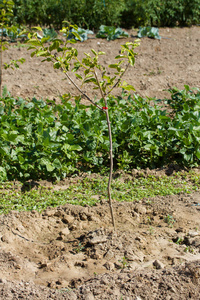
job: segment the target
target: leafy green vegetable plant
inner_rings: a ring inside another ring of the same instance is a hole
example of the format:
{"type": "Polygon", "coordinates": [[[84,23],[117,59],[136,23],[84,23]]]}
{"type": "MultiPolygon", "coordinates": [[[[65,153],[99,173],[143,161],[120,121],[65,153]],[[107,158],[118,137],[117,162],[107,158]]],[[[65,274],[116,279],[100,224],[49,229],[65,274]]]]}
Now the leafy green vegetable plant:
{"type": "Polygon", "coordinates": [[[11,29],[7,28],[9,29],[4,28],[2,32],[2,29],[0,29],[1,36],[3,31],[3,37],[8,38],[8,42],[15,42],[19,39],[21,39],[22,40],[27,38],[27,37],[24,33],[24,35],[19,34],[21,33],[21,30],[18,28],[12,27],[11,29]]]}
{"type": "MultiPolygon", "coordinates": [[[[61,179],[78,172],[108,172],[109,144],[108,132],[105,114],[93,105],[88,106],[80,103],[80,98],[76,98],[74,105],[67,99],[67,95],[63,95],[59,104],[49,101],[52,105],[48,105],[48,101],[38,100],[34,98],[30,101],[20,99],[14,99],[4,90],[3,97],[0,102],[0,166],[4,168],[9,180],[16,179],[20,180],[45,178],[51,180],[61,179]]],[[[200,118],[199,114],[200,108],[200,91],[189,89],[186,85],[184,90],[174,89],[171,93],[171,99],[158,100],[144,99],[137,95],[128,96],[124,93],[119,97],[109,97],[109,114],[112,125],[113,155],[114,169],[119,168],[129,171],[133,168],[156,168],[173,163],[189,168],[200,165],[200,118]]],[[[101,107],[105,105],[102,99],[96,103],[101,107]]],[[[198,185],[198,177],[193,176],[196,185],[198,185]]]]}
{"type": "Polygon", "coordinates": [[[179,113],[181,113],[181,111],[188,110],[196,110],[199,103],[200,97],[199,93],[199,89],[197,88],[189,89],[191,88],[187,85],[184,85],[184,89],[182,90],[180,90],[174,87],[174,88],[169,89],[169,90],[171,94],[171,98],[165,100],[166,104],[167,104],[172,108],[174,112],[179,113]],[[196,93],[195,94],[195,89],[198,92],[196,93]]]}
{"type": "Polygon", "coordinates": [[[148,27],[140,27],[138,32],[137,35],[139,38],[146,37],[146,36],[150,38],[157,39],[161,39],[160,35],[159,34],[159,29],[154,27],[146,26],[148,27]]]}
{"type": "Polygon", "coordinates": [[[75,40],[83,42],[84,41],[88,39],[88,34],[94,34],[94,32],[88,29],[79,28],[79,27],[76,29],[72,28],[70,31],[70,32],[67,38],[70,40],[70,39],[74,39],[75,37],[75,40]],[[77,32],[79,36],[79,38],[75,36],[74,36],[73,32],[77,32]]]}
{"type": "Polygon", "coordinates": [[[43,37],[49,37],[49,41],[50,41],[54,40],[57,36],[57,35],[56,31],[52,28],[43,28],[43,37]]]}
{"type": "MultiPolygon", "coordinates": [[[[33,33],[28,34],[29,39],[28,42],[30,45],[29,49],[34,50],[30,56],[40,56],[44,57],[44,61],[52,62],[55,69],[60,69],[65,74],[67,78],[76,88],[80,95],[88,100],[102,112],[105,114],[107,124],[109,140],[110,167],[110,171],[108,183],[108,195],[113,225],[115,229],[115,224],[112,206],[111,193],[111,184],[113,168],[113,148],[111,128],[111,124],[109,114],[109,97],[114,88],[118,86],[128,90],[134,89],[132,86],[125,83],[121,84],[121,79],[129,65],[134,65],[136,52],[135,54],[134,50],[138,45],[137,41],[134,43],[131,42],[121,45],[121,51],[119,55],[115,57],[117,63],[109,65],[109,68],[115,71],[113,76],[108,76],[105,68],[99,62],[99,56],[106,54],[103,52],[97,52],[93,49],[91,49],[91,53],[85,53],[85,57],[80,61],[78,57],[78,51],[70,44],[76,43],[76,39],[67,39],[70,33],[74,35],[74,37],[80,40],[80,37],[77,31],[79,27],[71,25],[68,25],[60,31],[66,34],[66,41],[64,42],[59,39],[54,39],[50,46],[46,46],[47,37],[39,40],[37,34],[33,33]],[[99,95],[103,102],[103,106],[98,104],[87,94],[80,87],[72,78],[70,72],[74,72],[77,79],[83,84],[92,84],[93,88],[94,89],[99,91],[99,95]],[[101,75],[97,74],[101,72],[101,75]]],[[[35,30],[42,30],[38,26],[35,30]]]]}
{"type": "Polygon", "coordinates": [[[98,38],[106,38],[108,40],[114,40],[118,38],[124,37],[128,37],[129,36],[127,32],[124,31],[120,28],[116,28],[113,26],[109,26],[101,25],[98,32],[96,36],[98,38]]]}

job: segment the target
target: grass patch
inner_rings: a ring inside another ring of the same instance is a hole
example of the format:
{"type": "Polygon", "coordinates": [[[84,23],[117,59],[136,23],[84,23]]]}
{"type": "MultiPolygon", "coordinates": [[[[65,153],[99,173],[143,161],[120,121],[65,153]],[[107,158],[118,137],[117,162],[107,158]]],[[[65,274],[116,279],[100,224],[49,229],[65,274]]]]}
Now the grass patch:
{"type": "MultiPolygon", "coordinates": [[[[92,206],[103,199],[107,199],[107,177],[98,175],[97,178],[91,178],[77,179],[76,183],[71,183],[66,190],[55,190],[55,185],[48,187],[39,186],[28,191],[22,192],[22,183],[18,183],[8,182],[0,184],[0,212],[5,214],[11,211],[11,210],[24,211],[36,210],[41,212],[48,207],[55,207],[69,203],[75,205],[79,205],[83,206],[87,205],[92,206]],[[99,195],[99,200],[98,198],[94,196],[99,195]]],[[[113,180],[112,187],[112,198],[117,201],[128,201],[126,202],[138,201],[144,198],[151,198],[157,196],[163,196],[184,193],[190,193],[199,189],[200,183],[200,175],[191,171],[189,172],[179,172],[171,176],[161,176],[159,177],[150,175],[144,178],[141,173],[141,177],[136,178],[123,176],[113,180]]]]}

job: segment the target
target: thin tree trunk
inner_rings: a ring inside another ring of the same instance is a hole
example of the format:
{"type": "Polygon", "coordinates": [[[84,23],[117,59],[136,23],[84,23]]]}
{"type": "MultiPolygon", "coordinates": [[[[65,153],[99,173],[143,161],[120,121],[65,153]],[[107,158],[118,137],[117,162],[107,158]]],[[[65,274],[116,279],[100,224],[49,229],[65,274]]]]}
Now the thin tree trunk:
{"type": "Polygon", "coordinates": [[[112,204],[111,191],[112,171],[113,173],[113,157],[112,140],[111,123],[109,117],[108,109],[106,109],[106,116],[108,128],[109,135],[110,149],[110,170],[108,184],[108,189],[107,187],[108,193],[109,203],[110,209],[114,230],[116,229],[115,225],[115,221],[114,216],[112,204]]]}
{"type": "MultiPolygon", "coordinates": [[[[113,167],[113,157],[112,140],[111,123],[109,117],[106,95],[103,94],[98,78],[96,73],[94,70],[94,74],[96,78],[101,94],[102,98],[104,99],[105,107],[103,108],[95,103],[93,100],[81,90],[69,75],[66,71],[65,73],[66,77],[71,81],[74,86],[78,89],[80,93],[94,105],[106,114],[107,123],[109,135],[110,151],[110,170],[108,184],[107,188],[109,203],[110,210],[111,214],[112,222],[114,229],[115,230],[116,229],[115,224],[114,214],[113,211],[111,193],[111,186],[113,167]]],[[[127,66],[126,69],[128,68],[127,66]]]]}
{"type": "Polygon", "coordinates": [[[105,105],[105,106],[103,109],[106,114],[107,123],[109,135],[110,149],[110,170],[108,184],[107,190],[108,192],[109,204],[114,230],[116,229],[115,224],[114,214],[113,211],[111,193],[111,186],[113,167],[113,157],[112,142],[112,138],[111,123],[109,117],[108,107],[107,102],[106,95],[104,95],[98,79],[96,71],[94,71],[94,74],[98,84],[101,94],[102,98],[103,98],[105,105]]]}

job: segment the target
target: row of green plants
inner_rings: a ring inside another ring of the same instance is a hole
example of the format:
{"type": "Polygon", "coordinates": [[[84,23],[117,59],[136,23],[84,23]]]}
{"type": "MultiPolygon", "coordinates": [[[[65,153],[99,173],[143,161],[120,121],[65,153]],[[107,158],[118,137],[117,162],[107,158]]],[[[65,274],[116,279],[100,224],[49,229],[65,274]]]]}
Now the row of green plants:
{"type": "MultiPolygon", "coordinates": [[[[108,129],[105,114],[94,105],[87,106],[80,103],[80,96],[75,99],[75,106],[63,96],[61,104],[40,100],[34,98],[28,102],[21,98],[15,99],[5,94],[1,99],[0,106],[0,180],[37,178],[61,179],[70,174],[90,170],[98,172],[102,170],[108,170],[109,164],[109,146],[108,129]]],[[[110,96],[108,100],[110,119],[112,126],[112,131],[114,167],[126,170],[133,168],[155,168],[172,162],[191,167],[199,165],[200,155],[200,89],[191,90],[186,85],[184,90],[170,89],[171,98],[163,100],[144,99],[137,95],[129,95],[123,92],[121,97],[110,96]]],[[[101,99],[97,104],[102,107],[104,104],[101,99]]]]}
{"type": "Polygon", "coordinates": [[[41,25],[52,26],[56,28],[61,28],[63,20],[66,20],[81,27],[93,29],[98,29],[101,24],[116,26],[120,26],[124,28],[144,26],[182,26],[196,24],[200,24],[200,0],[146,0],[127,0],[129,1],[121,0],[59,0],[14,0],[15,7],[14,8],[14,21],[20,24],[24,24],[32,26],[40,24],[41,25]]]}
{"type": "MultiPolygon", "coordinates": [[[[1,36],[8,42],[6,43],[20,42],[22,43],[27,41],[28,38],[26,34],[22,34],[23,30],[15,26],[9,27],[9,26],[5,24],[3,29],[0,29],[0,36],[1,36]]],[[[114,40],[118,38],[127,37],[129,37],[129,34],[125,31],[120,28],[117,28],[113,26],[109,26],[101,25],[96,35],[96,38],[105,38],[108,40],[114,40]]],[[[74,39],[74,38],[78,41],[84,42],[84,41],[88,39],[88,35],[94,35],[94,32],[90,30],[82,28],[77,28],[77,30],[72,29],[68,37],[68,39],[74,39]],[[73,32],[77,32],[80,38],[78,38],[74,37],[73,32]]],[[[41,34],[38,33],[37,35],[39,39],[46,38],[48,37],[48,41],[52,41],[57,38],[58,34],[53,28],[42,28],[42,30],[41,34]]],[[[157,34],[160,39],[158,32],[158,28],[144,27],[138,31],[138,37],[142,38],[140,37],[148,36],[153,38],[157,38],[157,34]],[[152,31],[156,30],[156,34],[153,33],[152,31]]],[[[67,34],[62,35],[65,37],[66,35],[67,34]]]]}

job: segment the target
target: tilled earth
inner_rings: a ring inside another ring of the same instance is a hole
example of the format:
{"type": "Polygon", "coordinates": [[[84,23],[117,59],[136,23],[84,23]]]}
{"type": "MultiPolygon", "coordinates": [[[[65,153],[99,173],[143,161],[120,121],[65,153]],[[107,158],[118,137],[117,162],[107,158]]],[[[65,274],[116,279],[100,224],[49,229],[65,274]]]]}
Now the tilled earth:
{"type": "MultiPolygon", "coordinates": [[[[125,299],[172,299],[200,299],[200,195],[198,191],[191,194],[182,194],[174,196],[157,197],[132,203],[122,203],[114,202],[113,207],[116,220],[116,232],[112,227],[109,206],[105,200],[93,207],[82,207],[70,205],[54,208],[50,208],[40,214],[36,211],[22,212],[13,211],[7,215],[0,215],[0,299],[114,299],[118,300],[125,299]]],[[[137,93],[143,96],[154,96],[162,98],[169,95],[164,89],[174,86],[182,89],[185,83],[193,87],[200,87],[200,27],[160,29],[161,41],[142,38],[135,67],[127,72],[124,79],[135,86],[137,93]]],[[[52,69],[49,64],[42,65],[36,57],[31,59],[25,48],[14,46],[4,54],[4,62],[21,57],[25,57],[27,61],[20,67],[19,71],[9,70],[4,71],[3,82],[14,97],[19,96],[25,98],[40,97],[58,100],[58,96],[71,90],[75,93],[69,82],[63,80],[63,75],[52,69]]],[[[111,63],[113,56],[118,54],[121,43],[127,40],[119,40],[110,42],[93,38],[77,46],[81,53],[88,52],[90,48],[107,52],[108,54],[103,63],[111,63]]],[[[133,40],[137,32],[131,31],[132,36],[129,40],[133,40]]],[[[65,188],[64,184],[60,183],[60,188],[65,188]]]]}
{"type": "Polygon", "coordinates": [[[200,275],[200,196],[198,191],[192,194],[185,194],[157,197],[131,203],[120,202],[114,202],[113,206],[116,222],[116,232],[112,227],[109,207],[106,201],[102,201],[93,207],[81,207],[67,204],[61,207],[47,209],[40,214],[36,211],[26,212],[11,211],[8,215],[0,215],[0,299],[111,299],[172,299],[199,299],[200,289],[199,281],[200,275]]]}
{"type": "MultiPolygon", "coordinates": [[[[132,84],[135,88],[137,93],[143,96],[160,98],[169,97],[168,89],[174,86],[182,90],[186,84],[192,87],[200,87],[200,50],[200,26],[188,28],[163,28],[159,29],[161,40],[146,38],[141,39],[141,45],[134,50],[138,53],[134,68],[130,67],[123,78],[127,83],[132,84]]],[[[69,92],[77,96],[77,92],[70,82],[66,78],[61,71],[53,69],[52,64],[47,62],[41,63],[41,59],[36,57],[30,58],[31,50],[27,51],[27,47],[20,47],[13,43],[10,49],[3,53],[3,62],[8,62],[13,59],[24,57],[27,61],[17,70],[8,69],[3,71],[3,85],[6,85],[8,89],[14,97],[19,96],[26,99],[34,97],[46,99],[55,99],[59,102],[59,96],[69,92]]],[[[76,44],[80,57],[84,57],[84,52],[89,53],[92,48],[98,51],[102,51],[106,52],[106,56],[100,56],[100,61],[104,67],[115,62],[114,57],[119,54],[120,46],[128,41],[132,42],[136,39],[137,31],[129,30],[130,37],[109,42],[104,39],[97,39],[92,36],[85,42],[76,44]]],[[[84,91],[93,98],[95,94],[91,87],[84,86],[84,91]]],[[[122,90],[115,90],[114,94],[120,94],[122,90]]],[[[100,94],[96,96],[100,99],[100,94]]]]}

